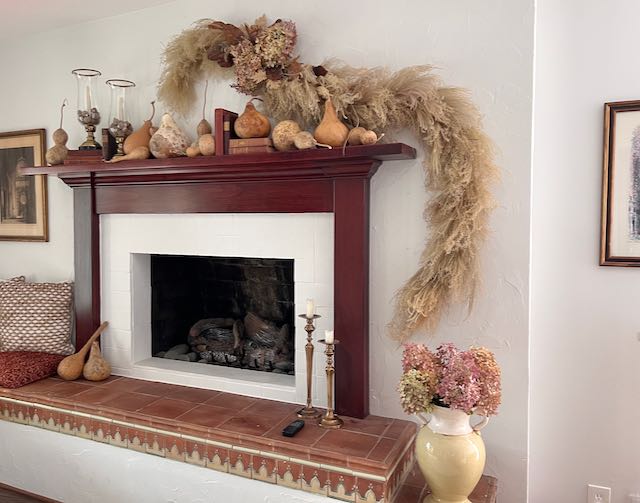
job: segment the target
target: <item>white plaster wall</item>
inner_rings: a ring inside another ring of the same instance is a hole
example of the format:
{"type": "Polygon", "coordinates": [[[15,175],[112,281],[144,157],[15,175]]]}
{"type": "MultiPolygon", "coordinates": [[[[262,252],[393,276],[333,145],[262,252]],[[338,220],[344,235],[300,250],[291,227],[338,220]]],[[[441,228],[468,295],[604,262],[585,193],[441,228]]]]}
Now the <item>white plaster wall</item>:
{"type": "MultiPolygon", "coordinates": [[[[75,101],[74,84],[68,72],[78,66],[98,67],[106,77],[128,77],[137,82],[138,120],[147,115],[147,103],[152,99],[159,72],[160,53],[164,43],[198,18],[215,17],[240,24],[265,12],[270,18],[285,17],[298,22],[299,46],[303,61],[319,62],[328,57],[338,57],[354,65],[399,67],[429,63],[439,66],[446,83],[467,87],[485,117],[486,128],[497,144],[504,177],[496,192],[498,204],[492,223],[492,234],[482,257],[484,284],[471,315],[456,309],[447,317],[432,344],[449,339],[463,346],[473,342],[486,345],[495,351],[504,371],[504,403],[501,413],[485,431],[489,454],[487,471],[500,477],[500,500],[512,503],[525,502],[527,463],[529,230],[533,23],[533,0],[460,0],[455,2],[404,0],[365,3],[328,0],[319,4],[278,0],[213,3],[202,0],[182,0],[142,11],[102,20],[5,44],[0,47],[0,64],[7,69],[0,80],[1,99],[0,130],[40,127],[56,128],[59,103],[66,96],[75,101]]],[[[417,162],[387,162],[372,181],[371,258],[371,393],[373,413],[402,417],[395,389],[400,372],[398,346],[385,337],[385,326],[391,316],[393,294],[414,271],[427,234],[421,216],[425,199],[421,165],[417,162]]],[[[50,182],[51,243],[45,244],[0,243],[0,277],[25,272],[34,280],[72,278],[72,191],[53,178],[50,182]]],[[[245,100],[224,83],[215,83],[208,103],[239,110],[245,100]]],[[[70,134],[70,145],[77,145],[82,138],[71,107],[65,125],[70,134]]],[[[200,117],[195,111],[189,122],[181,122],[192,131],[200,117]]],[[[107,105],[107,86],[103,86],[103,110],[107,105]]],[[[411,137],[400,138],[414,144],[411,137]]]]}
{"type": "Polygon", "coordinates": [[[228,503],[232,502],[255,503],[321,503],[336,500],[258,481],[243,479],[239,477],[184,463],[65,435],[33,427],[0,421],[0,481],[14,487],[43,495],[64,503],[106,503],[125,502],[148,503],[228,503]]]}
{"type": "Polygon", "coordinates": [[[533,182],[531,349],[530,483],[532,503],[548,502],[579,503],[586,501],[588,483],[613,487],[613,503],[628,502],[627,494],[640,491],[640,438],[636,429],[640,416],[639,390],[640,269],[598,267],[604,101],[640,99],[640,72],[637,65],[639,3],[632,0],[597,2],[538,0],[536,27],[535,132],[533,182]]]}

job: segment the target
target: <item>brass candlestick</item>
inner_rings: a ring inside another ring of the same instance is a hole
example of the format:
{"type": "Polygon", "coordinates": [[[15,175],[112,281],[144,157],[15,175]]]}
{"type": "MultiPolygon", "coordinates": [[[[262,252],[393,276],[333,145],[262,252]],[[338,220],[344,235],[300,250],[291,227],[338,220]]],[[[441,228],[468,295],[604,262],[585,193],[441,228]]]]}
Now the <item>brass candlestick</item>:
{"type": "Polygon", "coordinates": [[[325,353],[327,357],[326,371],[327,379],[327,410],[325,414],[319,422],[319,426],[328,429],[340,429],[343,425],[343,420],[334,413],[333,394],[335,369],[334,360],[335,346],[339,344],[339,340],[334,339],[333,343],[328,343],[323,339],[318,342],[326,345],[325,353]]]}
{"type": "Polygon", "coordinates": [[[307,320],[305,330],[307,333],[307,342],[305,346],[307,373],[307,395],[306,406],[297,412],[297,417],[304,419],[313,419],[321,417],[321,412],[313,407],[312,406],[312,390],[313,368],[313,363],[314,347],[312,339],[312,335],[315,329],[313,322],[315,319],[320,318],[320,315],[315,314],[310,319],[305,313],[298,316],[307,320]]]}

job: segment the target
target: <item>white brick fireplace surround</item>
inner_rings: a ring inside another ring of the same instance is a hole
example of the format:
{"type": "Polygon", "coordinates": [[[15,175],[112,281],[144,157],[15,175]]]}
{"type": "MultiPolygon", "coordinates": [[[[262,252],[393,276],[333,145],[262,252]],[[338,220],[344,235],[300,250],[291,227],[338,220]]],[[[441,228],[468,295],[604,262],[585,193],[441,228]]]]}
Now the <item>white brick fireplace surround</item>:
{"type": "MultiPolygon", "coordinates": [[[[333,329],[334,217],[331,213],[261,214],[189,214],[101,215],[101,312],[103,320],[109,321],[110,327],[101,340],[105,356],[112,364],[114,374],[136,378],[217,390],[296,403],[304,403],[306,396],[306,371],[304,347],[306,336],[303,320],[296,317],[295,344],[296,371],[294,376],[156,358],[151,356],[151,315],[150,254],[229,257],[284,258],[294,260],[294,294],[297,314],[304,312],[306,298],[314,298],[320,317],[314,340],[321,339],[325,329],[333,329]]],[[[316,344],[314,367],[314,404],[322,406],[326,404],[323,346],[316,344]]]]}

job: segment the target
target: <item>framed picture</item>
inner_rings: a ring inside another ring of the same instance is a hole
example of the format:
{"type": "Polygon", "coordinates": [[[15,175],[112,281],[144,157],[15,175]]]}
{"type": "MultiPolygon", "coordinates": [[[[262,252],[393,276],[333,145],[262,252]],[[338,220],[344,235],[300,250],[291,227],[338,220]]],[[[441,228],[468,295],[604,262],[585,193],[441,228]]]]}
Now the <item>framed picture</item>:
{"type": "Polygon", "coordinates": [[[24,176],[20,174],[20,169],[24,167],[45,165],[45,129],[39,129],[4,133],[0,133],[0,240],[33,241],[48,241],[47,183],[46,175],[24,176]]]}

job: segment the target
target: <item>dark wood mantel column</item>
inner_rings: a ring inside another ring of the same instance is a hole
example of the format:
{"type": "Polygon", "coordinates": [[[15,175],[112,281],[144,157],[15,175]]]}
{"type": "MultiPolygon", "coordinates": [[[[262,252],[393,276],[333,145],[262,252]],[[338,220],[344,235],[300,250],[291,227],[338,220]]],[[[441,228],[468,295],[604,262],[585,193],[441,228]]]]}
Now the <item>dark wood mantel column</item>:
{"type": "Polygon", "coordinates": [[[77,346],[83,345],[100,322],[100,214],[243,213],[286,213],[333,212],[335,217],[334,329],[341,343],[336,352],[336,409],[339,414],[362,418],[369,414],[369,181],[384,160],[415,158],[415,149],[403,144],[382,144],[329,150],[324,149],[277,153],[134,161],[106,164],[97,158],[91,159],[86,153],[72,154],[64,166],[24,169],[23,174],[55,174],[74,189],[75,291],[77,346]]]}
{"type": "Polygon", "coordinates": [[[85,343],[100,324],[100,240],[99,217],[96,211],[95,191],[93,184],[93,177],[90,177],[90,183],[86,186],[81,186],[74,188],[74,253],[75,287],[74,295],[76,322],[76,347],[80,348],[85,343]]]}
{"type": "Polygon", "coordinates": [[[369,412],[369,177],[339,179],[334,182],[334,214],[335,222],[334,289],[335,335],[340,341],[336,351],[336,382],[335,386],[336,408],[338,414],[359,418],[364,411],[369,412]]]}

